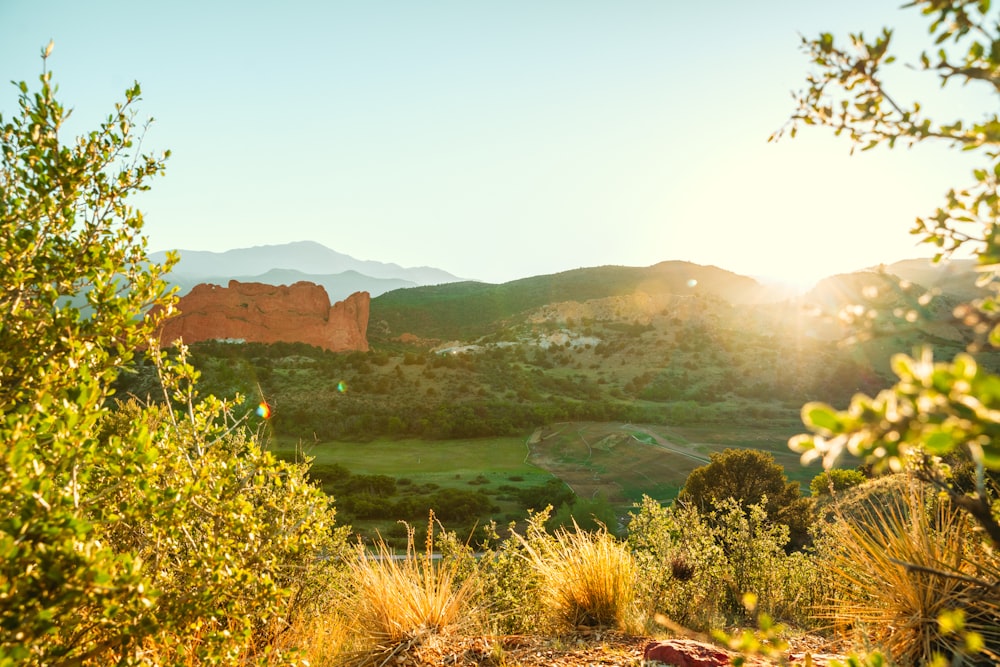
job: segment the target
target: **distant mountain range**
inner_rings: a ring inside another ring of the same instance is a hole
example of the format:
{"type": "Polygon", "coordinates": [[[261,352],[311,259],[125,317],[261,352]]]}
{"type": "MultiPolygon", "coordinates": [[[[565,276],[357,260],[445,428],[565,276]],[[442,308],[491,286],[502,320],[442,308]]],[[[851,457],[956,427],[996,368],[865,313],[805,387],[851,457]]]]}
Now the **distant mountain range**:
{"type": "MultiPolygon", "coordinates": [[[[286,286],[303,280],[324,286],[332,302],[341,301],[354,292],[367,291],[375,300],[372,312],[398,325],[405,319],[411,328],[424,329],[418,323],[426,319],[424,334],[443,335],[452,328],[483,333],[500,320],[553,303],[576,302],[639,294],[657,298],[702,294],[735,305],[770,304],[800,300],[829,310],[857,302],[912,304],[927,290],[940,295],[939,308],[974,298],[982,293],[975,283],[974,260],[954,260],[937,266],[924,259],[907,260],[822,279],[807,295],[795,295],[784,289],[715,267],[671,260],[648,267],[603,266],[579,269],[496,284],[466,280],[434,267],[405,268],[397,264],[355,259],[314,242],[304,241],[215,252],[179,250],[180,260],[167,279],[184,294],[200,282],[226,286],[230,280],[286,286]]],[[[166,252],[152,253],[151,260],[163,262],[166,252]]]]}
{"type": "MultiPolygon", "coordinates": [[[[178,250],[180,259],[168,278],[169,284],[179,286],[181,296],[198,284],[207,283],[225,286],[231,280],[280,285],[303,281],[312,282],[324,286],[333,302],[342,300],[354,292],[367,291],[374,297],[393,289],[456,282],[463,280],[443,270],[430,267],[403,268],[397,264],[360,260],[335,251],[315,242],[303,241],[284,244],[259,246],[219,252],[178,250]]],[[[164,262],[166,251],[151,253],[151,261],[164,262]]]]}

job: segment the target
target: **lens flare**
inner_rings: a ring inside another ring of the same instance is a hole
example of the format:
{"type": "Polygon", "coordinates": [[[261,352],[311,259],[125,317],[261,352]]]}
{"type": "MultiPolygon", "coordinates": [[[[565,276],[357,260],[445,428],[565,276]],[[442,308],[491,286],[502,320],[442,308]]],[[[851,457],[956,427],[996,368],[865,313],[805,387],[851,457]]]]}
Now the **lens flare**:
{"type": "Polygon", "coordinates": [[[687,281],[687,285],[689,288],[693,288],[697,286],[698,282],[697,280],[692,278],[687,281]]]}
{"type": "Polygon", "coordinates": [[[347,386],[346,382],[342,381],[338,382],[338,383],[336,387],[338,392],[343,393],[347,392],[347,386]]]}
{"type": "Polygon", "coordinates": [[[256,409],[256,414],[265,420],[271,417],[272,412],[270,406],[265,402],[261,402],[256,409]]]}

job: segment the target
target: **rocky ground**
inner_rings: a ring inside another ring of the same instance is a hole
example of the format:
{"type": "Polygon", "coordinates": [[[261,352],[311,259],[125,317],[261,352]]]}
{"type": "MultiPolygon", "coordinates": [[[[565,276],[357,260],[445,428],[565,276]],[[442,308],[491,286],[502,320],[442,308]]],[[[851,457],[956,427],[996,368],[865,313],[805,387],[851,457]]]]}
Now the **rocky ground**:
{"type": "MultiPolygon", "coordinates": [[[[367,656],[362,662],[378,665],[409,667],[452,665],[459,667],[483,666],[496,667],[654,667],[660,665],[673,665],[677,667],[721,667],[731,664],[737,654],[707,643],[688,639],[652,640],[648,638],[609,633],[587,637],[560,638],[512,636],[494,637],[451,637],[435,635],[416,639],[397,646],[377,656],[367,656]]],[[[832,649],[823,639],[812,637],[804,637],[795,640],[787,657],[789,665],[807,664],[805,655],[810,654],[812,666],[824,667],[838,655],[827,652],[832,649]]],[[[744,664],[761,667],[778,663],[751,657],[744,664]]]]}

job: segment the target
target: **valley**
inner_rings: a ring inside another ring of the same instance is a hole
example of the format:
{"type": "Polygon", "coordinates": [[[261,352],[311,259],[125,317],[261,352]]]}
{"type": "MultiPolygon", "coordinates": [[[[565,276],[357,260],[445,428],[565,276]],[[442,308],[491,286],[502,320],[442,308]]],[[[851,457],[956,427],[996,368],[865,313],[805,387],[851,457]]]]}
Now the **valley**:
{"type": "MultiPolygon", "coordinates": [[[[747,278],[714,268],[670,261],[650,268],[596,267],[498,285],[462,282],[394,290],[371,299],[366,352],[334,352],[301,342],[264,343],[207,341],[190,346],[203,392],[225,397],[243,395],[246,418],[282,458],[314,457],[312,476],[335,498],[341,518],[364,536],[406,537],[398,519],[419,523],[431,507],[461,534],[493,520],[500,525],[524,520],[528,511],[582,502],[597,503],[620,522],[645,494],[666,504],[676,496],[688,474],[715,453],[734,447],[766,450],[804,490],[819,468],[803,468],[786,443],[801,430],[800,407],[813,399],[844,406],[857,391],[873,394],[892,382],[887,359],[933,340],[938,355],[951,356],[973,342],[951,320],[953,297],[886,273],[868,272],[830,278],[806,297],[769,301],[768,290],[747,278]],[[271,407],[265,422],[252,410],[261,400],[271,407]]],[[[119,381],[121,394],[157,395],[153,370],[142,366],[119,381]]],[[[965,282],[951,275],[945,282],[960,290],[965,282]]],[[[995,363],[994,355],[984,354],[983,363],[995,363]]]]}

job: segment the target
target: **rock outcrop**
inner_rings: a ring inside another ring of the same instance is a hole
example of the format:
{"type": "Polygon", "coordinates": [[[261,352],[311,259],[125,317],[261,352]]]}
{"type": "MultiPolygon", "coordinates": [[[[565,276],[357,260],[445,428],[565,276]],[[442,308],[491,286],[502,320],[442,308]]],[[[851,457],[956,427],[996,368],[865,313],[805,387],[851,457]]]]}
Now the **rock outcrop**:
{"type": "MultiPolygon", "coordinates": [[[[648,642],[643,651],[643,664],[648,663],[670,665],[674,667],[726,667],[733,664],[740,654],[698,641],[683,639],[669,639],[648,642]]],[[[788,665],[799,666],[827,667],[835,661],[846,664],[846,658],[841,655],[818,653],[793,652],[785,656],[788,665]]],[[[743,664],[749,667],[773,667],[776,663],[759,656],[743,656],[743,664]]]]}
{"type": "Polygon", "coordinates": [[[289,286],[275,286],[259,283],[244,283],[230,281],[228,287],[206,284],[196,285],[190,293],[180,299],[176,307],[178,313],[165,320],[159,332],[160,343],[167,346],[179,338],[188,343],[210,340],[225,340],[268,343],[277,342],[300,342],[337,352],[346,351],[368,351],[367,332],[371,296],[366,292],[358,292],[331,306],[326,290],[321,286],[308,282],[298,282],[289,286]]]}

